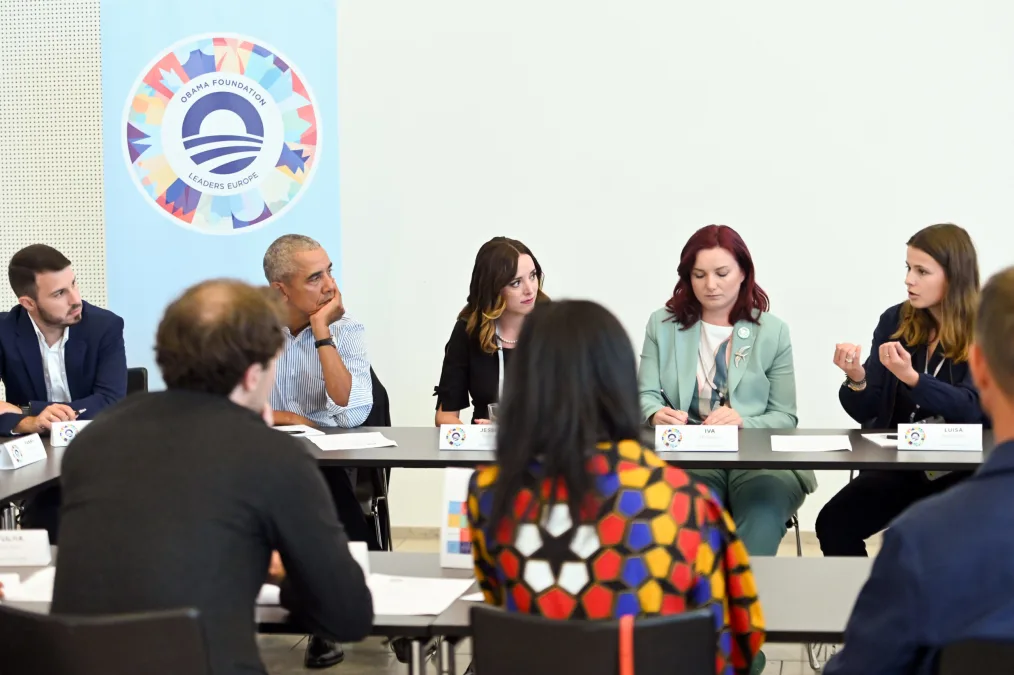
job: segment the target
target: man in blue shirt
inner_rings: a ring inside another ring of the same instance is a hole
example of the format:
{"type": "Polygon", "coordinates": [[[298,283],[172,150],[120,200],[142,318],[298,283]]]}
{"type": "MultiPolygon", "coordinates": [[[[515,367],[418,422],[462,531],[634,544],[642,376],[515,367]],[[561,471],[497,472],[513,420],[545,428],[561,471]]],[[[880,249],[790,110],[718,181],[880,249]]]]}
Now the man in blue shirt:
{"type": "Polygon", "coordinates": [[[992,419],[996,447],[972,477],[937,496],[921,501],[901,515],[885,533],[883,546],[855,606],[845,634],[845,647],[826,664],[825,675],[932,675],[941,648],[951,643],[969,639],[1014,639],[1014,564],[1014,423],[1014,353],[1009,344],[1014,331],[1014,267],[993,276],[982,290],[977,316],[974,344],[970,347],[969,364],[983,407],[992,419]]]}
{"type": "MultiPolygon", "coordinates": [[[[288,317],[283,349],[278,361],[276,378],[270,400],[275,423],[280,425],[303,424],[314,426],[351,428],[363,424],[372,409],[373,397],[370,364],[366,350],[363,325],[346,314],[342,296],[332,275],[332,264],[326,251],[318,242],[306,236],[290,234],[275,239],[264,255],[263,267],[266,280],[284,301],[288,317]]],[[[322,469],[340,517],[351,539],[366,541],[374,548],[379,548],[367,526],[353,489],[354,476],[341,469],[322,469]]],[[[309,640],[304,661],[308,668],[326,668],[344,659],[340,645],[313,635],[309,640]]]]}

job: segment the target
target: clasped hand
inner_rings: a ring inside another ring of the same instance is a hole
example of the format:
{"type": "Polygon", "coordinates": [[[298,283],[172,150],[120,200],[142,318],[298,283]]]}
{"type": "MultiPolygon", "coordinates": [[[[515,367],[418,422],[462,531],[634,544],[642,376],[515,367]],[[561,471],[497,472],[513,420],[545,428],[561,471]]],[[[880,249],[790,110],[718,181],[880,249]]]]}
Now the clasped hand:
{"type": "MultiPolygon", "coordinates": [[[[728,406],[719,406],[701,424],[708,425],[729,425],[742,426],[743,420],[739,413],[734,409],[728,406]]],[[[652,423],[657,426],[666,425],[687,425],[688,417],[687,412],[673,409],[669,407],[664,407],[655,413],[652,418],[652,423]]]]}

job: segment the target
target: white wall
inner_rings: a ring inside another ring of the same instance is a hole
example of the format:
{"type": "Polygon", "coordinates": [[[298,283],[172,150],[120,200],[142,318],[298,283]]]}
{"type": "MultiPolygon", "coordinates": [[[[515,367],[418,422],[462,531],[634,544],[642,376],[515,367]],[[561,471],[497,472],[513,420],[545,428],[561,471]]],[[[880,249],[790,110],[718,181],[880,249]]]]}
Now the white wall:
{"type": "MultiPolygon", "coordinates": [[[[372,358],[391,395],[398,425],[430,425],[444,342],[465,299],[473,255],[482,241],[500,233],[521,239],[534,249],[547,273],[550,296],[595,298],[619,315],[639,350],[644,322],[673,289],[678,252],[693,229],[716,221],[737,227],[753,250],[760,282],[772,297],[774,312],[790,324],[795,352],[801,427],[851,426],[836,400],[841,375],[830,362],[834,341],[868,341],[881,310],[903,299],[904,241],[930,222],[953,221],[968,227],[977,243],[985,274],[1011,262],[1014,168],[1014,101],[1010,37],[1014,29],[1014,5],[1003,0],[827,3],[784,0],[780,3],[552,0],[501,2],[465,0],[342,0],[339,21],[341,200],[346,305],[366,324],[372,358]]],[[[440,472],[398,471],[392,483],[395,525],[437,526],[440,472]]],[[[826,472],[801,513],[806,527],[847,475],[826,472]]]]}

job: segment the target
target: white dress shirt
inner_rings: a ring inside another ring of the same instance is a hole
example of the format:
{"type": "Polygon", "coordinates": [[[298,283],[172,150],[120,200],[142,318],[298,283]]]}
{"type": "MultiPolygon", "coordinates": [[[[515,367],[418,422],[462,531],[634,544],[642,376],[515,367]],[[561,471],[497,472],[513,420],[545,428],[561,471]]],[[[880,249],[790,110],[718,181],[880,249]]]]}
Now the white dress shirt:
{"type": "Polygon", "coordinates": [[[286,327],[283,351],[277,363],[276,381],[272,390],[270,403],[273,409],[297,414],[321,426],[351,428],[361,425],[369,415],[373,402],[372,383],[362,324],[346,315],[328,327],[336,344],[339,355],[352,377],[352,382],[348,405],[342,406],[335,403],[327,393],[324,376],[312,330],[309,326],[294,337],[286,327]]]}
{"type": "Polygon", "coordinates": [[[33,319],[29,316],[38,338],[41,354],[48,402],[57,403],[69,403],[71,399],[67,377],[65,358],[65,347],[69,334],[68,328],[64,328],[62,336],[53,346],[49,345],[45,337],[33,319]]]}

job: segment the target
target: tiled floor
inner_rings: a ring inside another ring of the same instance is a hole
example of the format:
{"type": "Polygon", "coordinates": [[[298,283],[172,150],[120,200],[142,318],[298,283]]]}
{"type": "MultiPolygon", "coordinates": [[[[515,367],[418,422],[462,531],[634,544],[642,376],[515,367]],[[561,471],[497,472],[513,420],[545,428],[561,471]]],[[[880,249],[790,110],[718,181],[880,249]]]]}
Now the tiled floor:
{"type": "MultiPolygon", "coordinates": [[[[362,643],[344,646],[346,658],[343,663],[325,671],[309,671],[303,668],[304,638],[297,636],[260,636],[259,641],[264,661],[271,675],[291,675],[318,672],[340,675],[400,675],[406,672],[406,667],[398,662],[390,650],[381,639],[372,638],[362,643]]],[[[768,660],[764,675],[807,675],[812,672],[808,666],[805,645],[787,644],[769,644],[764,650],[768,660]]],[[[401,551],[436,552],[437,540],[433,538],[409,538],[396,542],[395,549],[401,551]]],[[[804,532],[802,536],[804,556],[819,556],[820,552],[813,534],[804,532]]],[[[796,556],[795,535],[790,531],[780,546],[779,556],[796,556]]],[[[458,648],[457,671],[463,673],[468,664],[469,645],[466,640],[458,648]]],[[[875,555],[881,545],[878,537],[867,543],[871,555],[875,555]]],[[[436,672],[431,663],[429,672],[436,672]]]]}

